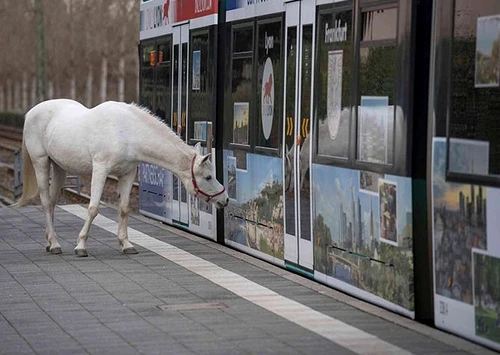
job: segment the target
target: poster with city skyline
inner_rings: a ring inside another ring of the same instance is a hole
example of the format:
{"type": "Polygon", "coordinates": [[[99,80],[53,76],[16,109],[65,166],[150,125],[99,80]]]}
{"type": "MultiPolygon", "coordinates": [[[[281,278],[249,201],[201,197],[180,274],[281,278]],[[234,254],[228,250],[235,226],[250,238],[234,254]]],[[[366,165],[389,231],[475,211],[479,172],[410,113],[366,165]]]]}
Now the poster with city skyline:
{"type": "MultiPolygon", "coordinates": [[[[500,221],[497,214],[500,209],[500,189],[476,185],[446,182],[446,158],[447,142],[445,137],[435,137],[433,141],[432,162],[432,222],[434,293],[434,317],[436,326],[468,337],[500,351],[500,237],[500,221]]],[[[466,146],[473,147],[460,157],[460,168],[462,172],[474,171],[479,174],[487,167],[484,156],[486,151],[484,143],[473,144],[469,141],[459,149],[466,146]]]]}
{"type": "MultiPolygon", "coordinates": [[[[473,304],[472,263],[472,248],[487,249],[486,224],[486,189],[481,186],[446,182],[446,142],[445,138],[440,139],[434,138],[433,155],[432,191],[433,199],[433,235],[435,292],[440,295],[469,304],[473,304]]],[[[483,157],[469,155],[468,161],[463,161],[465,171],[476,162],[480,161],[483,157]]]]}
{"type": "Polygon", "coordinates": [[[380,203],[379,194],[367,193],[360,186],[359,171],[317,164],[313,164],[313,225],[314,247],[314,268],[319,272],[370,293],[410,311],[414,309],[413,294],[413,253],[411,179],[399,176],[385,175],[386,180],[397,186],[397,192],[394,197],[398,206],[394,221],[397,225],[397,243],[390,244],[382,241],[380,237],[380,203]]]}

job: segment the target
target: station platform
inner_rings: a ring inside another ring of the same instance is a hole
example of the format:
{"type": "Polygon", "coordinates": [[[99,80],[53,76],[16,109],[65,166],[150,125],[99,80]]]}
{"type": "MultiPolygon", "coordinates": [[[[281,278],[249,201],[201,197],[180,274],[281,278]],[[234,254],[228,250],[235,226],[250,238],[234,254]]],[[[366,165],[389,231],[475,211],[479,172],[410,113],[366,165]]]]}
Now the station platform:
{"type": "Polygon", "coordinates": [[[61,205],[56,208],[55,223],[63,254],[54,256],[44,250],[44,216],[39,206],[29,206],[17,210],[5,207],[0,208],[0,353],[9,354],[313,354],[494,354],[490,350],[356,299],[313,281],[237,251],[138,215],[131,215],[129,219],[129,238],[139,251],[138,255],[125,255],[120,252],[117,239],[117,210],[103,206],[91,229],[87,246],[89,255],[86,259],[75,256],[73,251],[87,208],[79,205],[61,205]]]}

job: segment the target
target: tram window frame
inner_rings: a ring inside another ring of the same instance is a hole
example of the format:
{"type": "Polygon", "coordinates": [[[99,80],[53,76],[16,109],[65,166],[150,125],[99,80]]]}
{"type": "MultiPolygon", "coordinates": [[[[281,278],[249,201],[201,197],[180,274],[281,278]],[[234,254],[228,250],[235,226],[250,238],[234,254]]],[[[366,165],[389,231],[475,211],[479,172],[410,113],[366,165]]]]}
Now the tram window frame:
{"type": "MultiPolygon", "coordinates": [[[[455,92],[453,82],[454,79],[453,70],[455,66],[455,54],[454,49],[457,45],[457,40],[455,36],[455,31],[456,3],[449,1],[442,8],[438,9],[437,19],[443,16],[452,16],[452,21],[445,22],[441,23],[442,31],[441,37],[448,38],[450,43],[447,47],[442,43],[435,42],[436,53],[442,53],[438,60],[436,67],[446,68],[446,73],[439,79],[449,78],[448,83],[445,88],[446,92],[446,101],[440,102],[435,99],[434,106],[435,111],[441,110],[439,107],[445,106],[445,132],[443,132],[438,119],[435,125],[441,129],[436,131],[436,136],[445,133],[446,141],[445,176],[446,181],[460,183],[500,188],[500,174],[492,174],[488,165],[488,174],[469,173],[450,170],[450,155],[452,139],[466,139],[472,142],[477,142],[479,147],[479,142],[485,142],[475,137],[475,125],[471,128],[469,126],[469,136],[473,134],[474,138],[462,136],[452,136],[452,124],[457,123],[454,119],[452,110],[455,92]]],[[[482,91],[490,91],[498,98],[500,98],[500,86],[492,87],[476,87],[475,69],[474,69],[473,78],[474,83],[473,94],[473,110],[476,111],[476,95],[486,94],[482,91]]],[[[475,33],[474,54],[474,68],[476,64],[476,53],[477,33],[475,33]]],[[[491,139],[488,139],[488,162],[492,159],[491,152],[489,146],[491,139]]],[[[482,17],[498,15],[498,14],[484,14],[477,17],[473,24],[477,25],[477,18],[482,17]]],[[[463,125],[467,128],[468,123],[466,121],[463,125]]],[[[435,79],[436,84],[438,79],[435,79]]]]}
{"type": "Polygon", "coordinates": [[[270,16],[263,16],[256,19],[254,26],[254,51],[253,58],[254,82],[259,83],[258,77],[259,57],[259,44],[260,26],[279,23],[280,25],[280,45],[279,50],[280,62],[279,71],[276,71],[275,65],[273,70],[274,78],[274,106],[273,125],[272,130],[276,130],[275,134],[278,141],[276,146],[269,147],[260,145],[258,137],[261,135],[261,113],[258,115],[261,99],[261,91],[258,84],[253,88],[254,96],[254,118],[253,123],[249,123],[250,129],[253,133],[254,140],[251,145],[256,153],[275,156],[281,156],[281,147],[283,123],[283,108],[284,76],[284,38],[285,28],[284,13],[278,16],[274,15],[270,16]],[[279,80],[275,80],[278,74],[280,78],[281,88],[278,92],[276,89],[276,84],[279,80]]]}
{"type": "MultiPolygon", "coordinates": [[[[314,139],[313,150],[313,163],[322,164],[386,174],[392,174],[404,176],[411,176],[412,152],[411,130],[412,118],[411,104],[413,95],[413,87],[407,83],[411,83],[413,79],[413,69],[411,52],[413,48],[412,19],[414,9],[411,0],[353,0],[349,3],[345,2],[318,6],[316,22],[319,23],[319,14],[324,13],[337,13],[353,9],[353,33],[352,37],[353,45],[353,52],[350,66],[351,72],[350,95],[350,118],[348,154],[347,158],[318,154],[318,123],[316,118],[317,102],[318,98],[315,96],[313,134],[314,139]],[[358,104],[361,94],[361,86],[360,49],[365,45],[381,45],[390,44],[394,45],[395,56],[394,73],[395,77],[394,94],[394,101],[393,158],[391,164],[382,164],[374,162],[363,161],[358,159],[358,104]],[[368,41],[362,42],[363,16],[364,12],[387,9],[396,8],[396,33],[393,39],[388,40],[368,41]]],[[[318,63],[318,53],[316,53],[316,67],[319,68],[318,63]]],[[[316,35],[316,41],[320,40],[318,29],[316,35]]],[[[316,42],[316,52],[320,49],[316,42]]],[[[315,82],[318,74],[316,69],[315,82]]]]}
{"type": "Polygon", "coordinates": [[[230,64],[229,91],[228,93],[229,97],[228,101],[230,104],[228,117],[231,117],[230,122],[230,134],[225,134],[228,138],[228,144],[230,148],[249,152],[252,151],[254,136],[254,131],[252,127],[254,123],[255,99],[255,60],[254,56],[255,50],[255,20],[253,19],[250,21],[246,21],[235,23],[230,26],[230,31],[231,37],[229,57],[230,64]],[[234,62],[239,60],[251,60],[251,75],[250,79],[251,85],[251,89],[248,98],[248,125],[247,132],[248,136],[247,140],[247,144],[236,143],[233,141],[234,113],[234,106],[238,101],[234,101],[233,82],[234,79],[233,74],[234,62]],[[249,30],[250,30],[252,35],[252,41],[250,46],[243,51],[235,52],[235,32],[249,30]]]}
{"type": "Polygon", "coordinates": [[[313,118],[314,116],[313,133],[313,163],[326,164],[332,163],[338,166],[352,167],[350,156],[351,147],[352,123],[354,119],[353,110],[355,100],[356,88],[354,84],[357,75],[354,69],[357,61],[355,61],[357,41],[356,40],[356,19],[355,0],[346,2],[323,5],[318,7],[316,18],[316,36],[315,70],[314,79],[315,85],[313,118]],[[345,100],[350,111],[349,117],[347,139],[347,151],[345,156],[320,153],[319,125],[318,112],[318,108],[320,97],[319,90],[317,86],[320,81],[320,57],[319,53],[321,46],[318,42],[322,40],[321,32],[322,30],[320,25],[322,22],[321,17],[325,15],[334,15],[348,11],[352,11],[350,27],[351,32],[350,45],[349,65],[348,70],[352,72],[351,77],[347,83],[349,93],[345,98],[341,96],[341,101],[345,100]]]}
{"type": "Polygon", "coordinates": [[[188,107],[188,138],[190,144],[195,144],[199,142],[205,148],[209,138],[212,140],[216,133],[212,131],[212,137],[206,137],[206,139],[198,139],[194,138],[194,123],[200,121],[212,124],[212,129],[214,129],[215,125],[214,119],[216,111],[216,107],[215,103],[216,99],[215,80],[216,82],[215,72],[207,69],[214,67],[214,62],[213,55],[216,32],[213,26],[190,30],[189,62],[189,77],[188,86],[189,92],[188,99],[190,103],[188,107]],[[193,70],[193,54],[195,50],[193,49],[195,37],[206,36],[207,40],[206,46],[207,48],[206,52],[200,52],[201,61],[203,62],[204,58],[207,60],[206,77],[205,79],[202,78],[203,74],[203,66],[200,67],[200,90],[202,90],[202,82],[206,83],[204,93],[212,107],[206,115],[205,119],[197,120],[193,120],[193,116],[192,112],[193,108],[192,102],[196,101],[192,96],[194,91],[192,86],[193,84],[192,76],[193,70]]]}
{"type": "MultiPolygon", "coordinates": [[[[154,113],[156,113],[157,107],[157,72],[156,68],[161,67],[166,67],[168,61],[172,71],[172,35],[170,34],[164,36],[140,41],[139,46],[139,64],[140,68],[139,89],[139,100],[140,104],[145,106],[154,113]],[[152,71],[153,85],[151,105],[145,104],[143,98],[144,82],[144,78],[143,74],[145,70],[152,71]],[[158,61],[158,47],[163,44],[170,45],[170,56],[169,60],[165,60],[160,63],[158,61]],[[155,51],[154,65],[145,65],[146,62],[143,60],[144,50],[147,47],[152,47],[155,51]]],[[[165,118],[164,122],[170,127],[169,120],[165,118]]],[[[170,94],[173,86],[170,83],[170,94]]],[[[170,73],[170,79],[172,79],[172,73],[170,73]]],[[[170,115],[170,112],[166,112],[166,115],[170,115]]]]}

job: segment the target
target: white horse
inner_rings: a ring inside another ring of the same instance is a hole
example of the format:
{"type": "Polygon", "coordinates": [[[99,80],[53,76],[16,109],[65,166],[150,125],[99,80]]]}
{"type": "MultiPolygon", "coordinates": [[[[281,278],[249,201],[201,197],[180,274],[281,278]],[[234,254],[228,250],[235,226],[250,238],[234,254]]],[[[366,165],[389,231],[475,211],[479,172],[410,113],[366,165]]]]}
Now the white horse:
{"type": "Polygon", "coordinates": [[[91,224],[98,213],[99,203],[108,174],[113,174],[119,177],[118,190],[120,199],[118,237],[122,252],[126,254],[137,254],[136,250],[128,239],[127,230],[130,194],[138,166],[141,161],[155,164],[170,171],[179,177],[189,193],[195,196],[203,196],[207,202],[211,201],[220,209],[228,204],[229,199],[224,187],[215,179],[215,169],[208,155],[202,155],[199,142],[194,148],[186,144],[166,125],[144,108],[131,104],[116,102],[106,102],[90,109],[73,100],[60,99],[45,101],[35,106],[26,114],[23,135],[23,156],[24,162],[23,195],[13,207],[20,207],[39,194],[46,219],[46,250],[54,254],[62,253],[54,228],[54,209],[67,174],[92,175],[91,184],[91,194],[87,218],[77,240],[75,252],[79,256],[87,256],[86,242],[91,224]],[[52,166],[52,180],[48,181],[52,166]]]}

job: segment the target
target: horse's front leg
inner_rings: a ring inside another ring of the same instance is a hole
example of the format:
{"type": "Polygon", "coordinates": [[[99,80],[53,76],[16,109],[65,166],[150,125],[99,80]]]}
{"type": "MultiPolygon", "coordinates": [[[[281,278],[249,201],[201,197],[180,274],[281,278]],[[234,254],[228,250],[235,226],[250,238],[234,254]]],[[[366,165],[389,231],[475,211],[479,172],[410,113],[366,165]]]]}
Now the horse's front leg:
{"type": "Polygon", "coordinates": [[[93,169],[91,183],[91,195],[88,210],[88,214],[83,227],[77,239],[77,245],[75,249],[75,255],[83,257],[89,256],[86,250],[86,243],[91,225],[98,213],[99,205],[108,173],[107,169],[104,165],[98,164],[94,164],[93,169]]]}
{"type": "Polygon", "coordinates": [[[122,252],[126,254],[136,254],[138,253],[132,244],[129,242],[127,230],[128,222],[128,217],[130,210],[130,195],[133,184],[136,174],[136,169],[135,169],[125,175],[124,175],[119,178],[118,187],[118,191],[120,198],[119,213],[120,221],[119,219],[118,236],[119,242],[122,252]]]}
{"type": "MultiPolygon", "coordinates": [[[[59,198],[60,192],[64,184],[66,177],[67,173],[56,164],[52,162],[52,178],[50,183],[49,192],[50,199],[49,210],[50,218],[51,216],[52,226],[54,223],[54,213],[55,207],[59,198]]],[[[60,251],[60,247],[56,239],[56,234],[50,235],[48,226],[47,224],[46,233],[46,251],[57,251],[58,247],[60,251]]]]}

